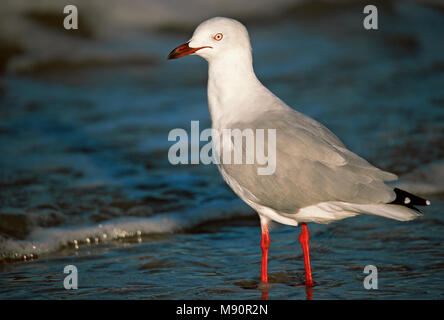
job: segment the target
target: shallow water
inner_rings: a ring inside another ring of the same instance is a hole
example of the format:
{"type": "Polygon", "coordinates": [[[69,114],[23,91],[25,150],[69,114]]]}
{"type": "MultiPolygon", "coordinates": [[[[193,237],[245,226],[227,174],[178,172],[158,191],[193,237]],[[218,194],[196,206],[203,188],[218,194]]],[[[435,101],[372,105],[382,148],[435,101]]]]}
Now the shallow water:
{"type": "Polygon", "coordinates": [[[0,169],[0,298],[115,299],[259,299],[266,290],[270,299],[442,299],[444,292],[443,210],[444,204],[442,180],[432,179],[443,174],[444,140],[443,41],[444,15],[438,10],[413,4],[392,7],[381,21],[381,30],[373,34],[361,28],[361,15],[351,12],[322,15],[314,20],[289,13],[280,21],[246,21],[251,35],[257,74],[268,87],[290,105],[324,123],[342,139],[348,147],[381,168],[400,174],[404,185],[430,198],[432,203],[417,220],[405,223],[369,216],[360,216],[329,225],[310,224],[312,269],[316,285],[310,293],[301,284],[304,278],[302,253],[298,240],[299,228],[277,225],[272,228],[269,267],[270,287],[260,287],[260,230],[257,216],[228,189],[214,166],[172,166],[168,161],[168,132],[174,128],[190,129],[190,120],[200,120],[201,129],[210,125],[206,101],[206,63],[195,56],[168,63],[165,59],[171,49],[188,39],[189,34],[159,32],[129,37],[124,41],[98,44],[100,48],[131,55],[146,54],[149,58],[116,67],[87,65],[72,70],[49,68],[21,75],[7,74],[1,77],[0,169]],[[70,263],[78,267],[80,289],[70,292],[63,288],[63,268],[70,263]],[[378,266],[379,290],[364,290],[364,267],[370,264],[378,266]]]}

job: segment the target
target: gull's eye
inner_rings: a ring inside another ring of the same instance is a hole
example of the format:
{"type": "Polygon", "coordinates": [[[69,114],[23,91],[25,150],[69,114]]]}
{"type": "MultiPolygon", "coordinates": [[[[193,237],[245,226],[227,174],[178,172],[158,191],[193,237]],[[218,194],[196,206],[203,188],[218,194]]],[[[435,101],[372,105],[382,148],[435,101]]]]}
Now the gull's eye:
{"type": "Polygon", "coordinates": [[[218,33],[212,38],[217,41],[218,41],[222,40],[223,36],[223,35],[222,33],[218,33]]]}

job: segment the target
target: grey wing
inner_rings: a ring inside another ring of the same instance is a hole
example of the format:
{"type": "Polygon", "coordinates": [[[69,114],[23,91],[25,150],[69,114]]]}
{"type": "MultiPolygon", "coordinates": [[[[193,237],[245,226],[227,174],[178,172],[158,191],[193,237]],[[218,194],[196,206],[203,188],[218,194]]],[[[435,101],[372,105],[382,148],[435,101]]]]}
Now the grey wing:
{"type": "MultiPolygon", "coordinates": [[[[363,204],[368,203],[388,203],[396,197],[391,187],[387,186],[383,181],[392,181],[397,179],[396,175],[381,170],[373,166],[365,160],[347,149],[339,139],[328,129],[316,121],[290,109],[288,113],[270,112],[248,123],[234,123],[230,127],[242,130],[247,128],[256,129],[276,129],[276,171],[270,175],[259,175],[257,169],[264,166],[256,164],[221,164],[222,169],[244,189],[250,200],[258,204],[269,207],[281,212],[291,213],[296,211],[300,208],[326,201],[340,201],[363,204]]],[[[264,143],[266,149],[268,141],[264,143]]],[[[265,150],[266,155],[269,150],[265,150]]]]}

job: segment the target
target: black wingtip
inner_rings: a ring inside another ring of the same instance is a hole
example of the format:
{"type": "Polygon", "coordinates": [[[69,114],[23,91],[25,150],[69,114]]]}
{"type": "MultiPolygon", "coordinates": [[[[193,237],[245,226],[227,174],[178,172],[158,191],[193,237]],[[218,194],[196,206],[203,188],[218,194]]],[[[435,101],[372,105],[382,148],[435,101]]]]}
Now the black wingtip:
{"type": "Polygon", "coordinates": [[[392,204],[402,205],[411,209],[413,209],[419,212],[419,210],[414,206],[428,206],[432,203],[428,200],[412,194],[403,190],[394,187],[394,191],[396,195],[396,199],[389,203],[392,204]]]}

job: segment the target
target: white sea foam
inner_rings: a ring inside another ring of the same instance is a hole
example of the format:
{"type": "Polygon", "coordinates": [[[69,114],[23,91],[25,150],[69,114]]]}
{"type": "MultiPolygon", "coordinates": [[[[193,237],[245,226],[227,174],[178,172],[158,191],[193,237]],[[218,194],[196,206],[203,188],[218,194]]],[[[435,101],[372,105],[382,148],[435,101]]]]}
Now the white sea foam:
{"type": "Polygon", "coordinates": [[[57,251],[65,247],[77,248],[83,245],[92,245],[129,237],[139,237],[143,235],[176,233],[187,230],[203,223],[220,220],[234,219],[239,217],[254,216],[253,211],[242,202],[237,200],[216,200],[189,211],[165,213],[145,218],[114,219],[100,224],[65,228],[35,228],[25,240],[0,239],[0,260],[10,259],[25,260],[57,251]]]}
{"type": "MultiPolygon", "coordinates": [[[[77,248],[84,245],[94,245],[128,237],[139,237],[145,235],[175,233],[188,230],[202,223],[220,220],[235,219],[239,217],[254,216],[254,212],[238,199],[233,200],[214,200],[194,209],[180,212],[172,212],[156,215],[146,218],[120,218],[93,225],[87,225],[68,227],[46,228],[35,228],[26,239],[20,240],[8,238],[0,239],[0,261],[8,259],[27,260],[57,251],[65,247],[77,248]]],[[[412,193],[420,195],[444,193],[444,159],[418,168],[412,172],[401,176],[396,186],[412,193]]]]}
{"type": "Polygon", "coordinates": [[[444,159],[422,166],[411,172],[401,176],[397,185],[398,188],[405,190],[414,194],[420,194],[424,195],[433,194],[444,193],[444,159]]]}

